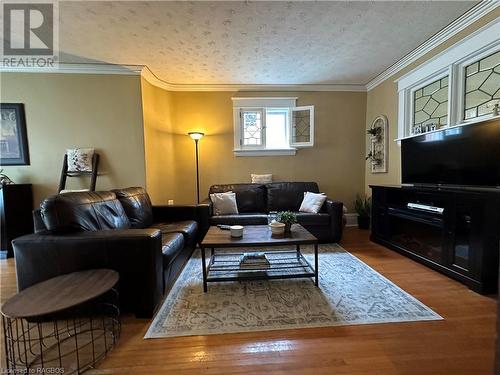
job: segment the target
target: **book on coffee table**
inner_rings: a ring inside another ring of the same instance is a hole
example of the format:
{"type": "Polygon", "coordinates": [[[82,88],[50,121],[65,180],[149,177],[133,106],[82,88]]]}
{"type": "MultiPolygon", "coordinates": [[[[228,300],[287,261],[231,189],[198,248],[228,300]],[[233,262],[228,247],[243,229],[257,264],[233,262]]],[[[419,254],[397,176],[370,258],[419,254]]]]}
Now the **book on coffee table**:
{"type": "Polygon", "coordinates": [[[266,256],[264,252],[254,252],[252,253],[243,253],[240,260],[240,268],[255,268],[257,269],[262,268],[262,269],[266,268],[270,268],[270,263],[266,256]]]}

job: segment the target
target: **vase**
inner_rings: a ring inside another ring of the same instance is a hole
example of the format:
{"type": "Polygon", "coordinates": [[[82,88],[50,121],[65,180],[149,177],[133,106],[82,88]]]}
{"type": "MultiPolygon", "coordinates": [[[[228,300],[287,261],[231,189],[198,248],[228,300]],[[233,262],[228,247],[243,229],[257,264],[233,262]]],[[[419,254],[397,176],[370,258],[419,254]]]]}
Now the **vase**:
{"type": "Polygon", "coordinates": [[[292,224],[290,223],[285,223],[285,227],[284,232],[287,233],[291,233],[291,228],[292,224]]]}

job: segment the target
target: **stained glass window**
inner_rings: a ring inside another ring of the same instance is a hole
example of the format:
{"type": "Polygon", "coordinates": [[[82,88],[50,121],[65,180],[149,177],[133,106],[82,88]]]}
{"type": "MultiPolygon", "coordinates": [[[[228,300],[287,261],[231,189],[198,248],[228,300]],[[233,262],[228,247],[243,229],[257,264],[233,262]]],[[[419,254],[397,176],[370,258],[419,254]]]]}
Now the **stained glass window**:
{"type": "Polygon", "coordinates": [[[413,133],[419,133],[425,131],[422,127],[428,126],[437,128],[448,124],[448,75],[427,85],[415,91],[414,94],[413,133]]]}
{"type": "Polygon", "coordinates": [[[258,146],[262,145],[263,125],[262,111],[258,110],[246,110],[242,112],[243,141],[243,145],[248,146],[258,146]]]}
{"type": "Polygon", "coordinates": [[[464,110],[464,119],[469,119],[489,114],[493,112],[494,105],[500,103],[500,51],[499,51],[465,67],[465,87],[464,110]]]}

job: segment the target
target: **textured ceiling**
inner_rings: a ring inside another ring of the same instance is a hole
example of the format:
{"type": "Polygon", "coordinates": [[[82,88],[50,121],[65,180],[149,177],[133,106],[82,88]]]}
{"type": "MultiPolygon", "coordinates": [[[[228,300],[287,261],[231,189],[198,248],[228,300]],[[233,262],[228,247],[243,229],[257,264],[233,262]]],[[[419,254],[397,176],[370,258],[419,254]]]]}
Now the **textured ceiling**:
{"type": "Polygon", "coordinates": [[[183,84],[364,84],[477,3],[469,1],[407,1],[385,2],[374,1],[328,2],[164,2],[114,2],[73,1],[60,3],[60,40],[61,62],[84,62],[93,61],[148,66],[156,76],[168,83],[183,84]]]}

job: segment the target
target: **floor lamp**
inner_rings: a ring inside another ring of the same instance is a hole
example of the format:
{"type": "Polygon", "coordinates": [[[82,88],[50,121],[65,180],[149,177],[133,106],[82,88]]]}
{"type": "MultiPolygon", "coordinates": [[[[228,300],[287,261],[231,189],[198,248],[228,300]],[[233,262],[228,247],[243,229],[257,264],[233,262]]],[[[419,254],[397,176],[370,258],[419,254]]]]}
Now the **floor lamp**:
{"type": "Polygon", "coordinates": [[[199,205],[200,201],[199,180],[199,161],[198,146],[198,142],[204,135],[204,133],[200,132],[189,132],[188,135],[195,141],[195,145],[196,165],[196,178],[197,198],[197,202],[199,205]]]}

